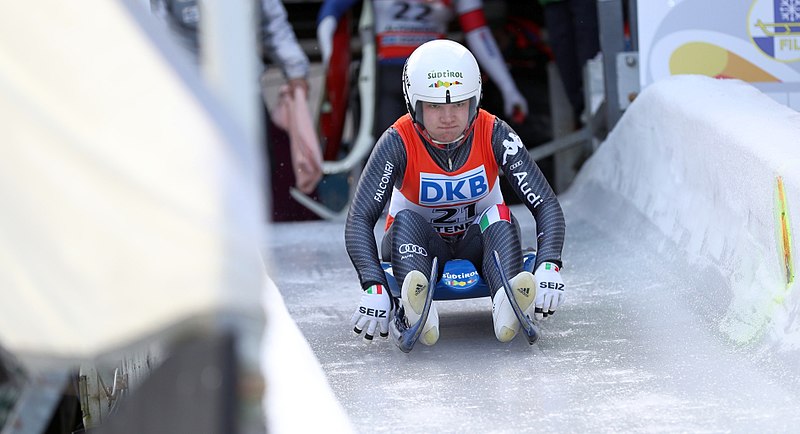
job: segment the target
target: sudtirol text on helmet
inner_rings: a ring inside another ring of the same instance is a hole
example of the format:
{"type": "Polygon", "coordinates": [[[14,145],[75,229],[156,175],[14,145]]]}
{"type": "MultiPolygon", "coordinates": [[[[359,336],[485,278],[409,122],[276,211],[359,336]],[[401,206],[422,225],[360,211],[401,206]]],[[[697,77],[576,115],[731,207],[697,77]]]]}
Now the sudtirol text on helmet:
{"type": "Polygon", "coordinates": [[[407,108],[414,122],[424,130],[421,112],[423,102],[438,104],[447,104],[469,100],[470,110],[470,121],[466,130],[469,131],[478,112],[482,89],[480,71],[476,59],[468,49],[455,41],[441,39],[427,42],[418,47],[407,60],[403,72],[403,90],[407,108]]]}

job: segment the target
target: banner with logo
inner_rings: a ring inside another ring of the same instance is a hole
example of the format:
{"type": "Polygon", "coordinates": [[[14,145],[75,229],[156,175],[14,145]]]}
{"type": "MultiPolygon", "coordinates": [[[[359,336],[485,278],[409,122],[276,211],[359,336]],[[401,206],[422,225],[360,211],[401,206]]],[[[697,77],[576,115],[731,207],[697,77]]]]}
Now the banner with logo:
{"type": "Polygon", "coordinates": [[[637,2],[640,66],[640,83],[643,88],[659,79],[678,74],[698,74],[721,78],[737,78],[751,83],[776,100],[800,111],[800,0],[646,0],[637,2]]]}

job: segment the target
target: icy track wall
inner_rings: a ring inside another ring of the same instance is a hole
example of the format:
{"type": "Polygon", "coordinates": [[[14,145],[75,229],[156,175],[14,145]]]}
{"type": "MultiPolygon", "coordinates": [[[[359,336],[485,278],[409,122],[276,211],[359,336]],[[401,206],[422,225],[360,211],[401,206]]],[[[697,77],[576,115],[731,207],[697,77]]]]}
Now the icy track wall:
{"type": "Polygon", "coordinates": [[[800,322],[797,317],[800,296],[795,279],[798,255],[791,237],[800,224],[800,114],[774,101],[746,83],[735,80],[718,80],[697,76],[677,76],[646,88],[630,107],[607,139],[583,168],[569,193],[576,200],[594,201],[599,218],[605,213],[607,222],[624,222],[622,215],[608,216],[633,208],[645,217],[647,227],[616,227],[634,237],[654,227],[664,237],[651,239],[655,250],[678,252],[679,259],[665,255],[665,261],[681,261],[688,288],[676,288],[675,308],[701,299],[684,296],[692,291],[712,293],[714,299],[704,307],[707,319],[715,330],[739,346],[755,346],[792,355],[800,354],[800,322]],[[717,277],[711,286],[706,279],[694,278],[710,268],[717,277]]]}

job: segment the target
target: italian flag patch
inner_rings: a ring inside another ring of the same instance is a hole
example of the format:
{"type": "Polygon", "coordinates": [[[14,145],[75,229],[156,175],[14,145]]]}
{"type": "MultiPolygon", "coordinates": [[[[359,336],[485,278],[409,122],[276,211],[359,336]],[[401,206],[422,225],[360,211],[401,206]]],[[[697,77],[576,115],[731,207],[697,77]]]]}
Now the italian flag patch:
{"type": "Polygon", "coordinates": [[[510,211],[508,207],[504,204],[500,204],[489,208],[484,212],[480,219],[479,223],[480,229],[482,233],[492,224],[499,221],[505,221],[510,223],[510,211]]]}
{"type": "Polygon", "coordinates": [[[377,285],[370,286],[365,292],[372,295],[381,294],[383,293],[383,289],[382,285],[376,284],[377,285]]]}
{"type": "Polygon", "coordinates": [[[554,264],[550,263],[545,263],[544,266],[545,266],[545,270],[553,270],[557,272],[561,271],[560,270],[558,266],[554,264]]]}

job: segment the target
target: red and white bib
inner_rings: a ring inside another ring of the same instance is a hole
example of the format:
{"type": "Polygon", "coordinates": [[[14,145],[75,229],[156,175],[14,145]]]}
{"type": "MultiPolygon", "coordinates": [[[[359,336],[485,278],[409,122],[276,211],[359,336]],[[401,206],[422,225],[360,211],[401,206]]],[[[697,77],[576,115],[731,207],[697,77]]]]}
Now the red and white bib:
{"type": "Polygon", "coordinates": [[[491,136],[495,117],[480,109],[475,125],[473,142],[467,162],[460,168],[452,172],[446,172],[437,165],[429,154],[413,126],[410,115],[400,118],[393,126],[401,135],[407,154],[407,164],[400,189],[394,187],[389,209],[386,230],[390,227],[396,214],[402,209],[411,209],[427,219],[440,235],[449,236],[461,234],[490,206],[504,203],[499,184],[499,169],[491,148],[491,136]]]}
{"type": "Polygon", "coordinates": [[[482,2],[477,0],[374,0],[375,33],[377,40],[377,52],[379,60],[398,59],[405,59],[419,46],[431,40],[445,38],[450,22],[457,14],[463,31],[468,32],[479,26],[486,24],[482,9],[482,2]]]}

